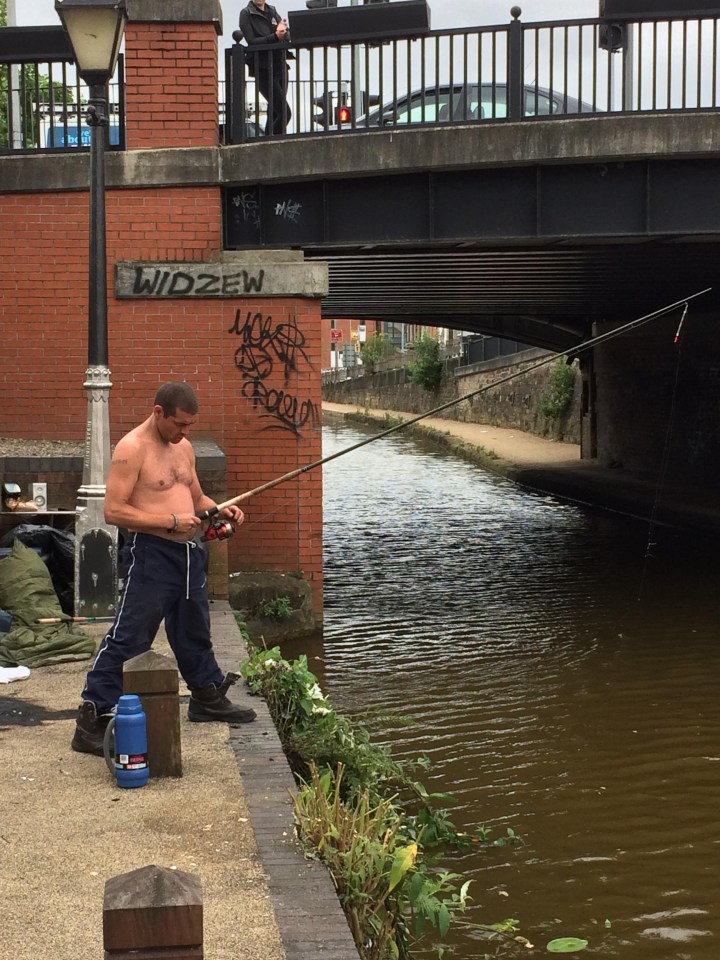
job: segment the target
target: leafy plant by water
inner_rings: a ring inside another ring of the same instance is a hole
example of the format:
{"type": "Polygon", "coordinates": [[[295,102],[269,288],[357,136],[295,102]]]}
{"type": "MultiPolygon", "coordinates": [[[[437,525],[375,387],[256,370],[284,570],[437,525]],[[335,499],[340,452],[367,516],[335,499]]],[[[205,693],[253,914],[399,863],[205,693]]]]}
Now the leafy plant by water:
{"type": "Polygon", "coordinates": [[[258,610],[262,617],[279,620],[288,619],[292,614],[293,608],[289,597],[284,595],[260,601],[258,605],[258,610]]]}
{"type": "Polygon", "coordinates": [[[435,392],[439,389],[443,375],[443,364],[440,358],[440,345],[438,340],[427,334],[424,334],[410,345],[415,359],[407,366],[407,374],[412,382],[431,392],[435,392]]]}
{"type": "MultiPolygon", "coordinates": [[[[365,726],[334,712],[303,656],[292,662],[284,660],[278,647],[267,650],[250,647],[250,656],[241,669],[251,692],[264,696],[299,784],[294,806],[299,840],[310,856],[316,856],[328,865],[363,960],[403,960],[410,957],[414,942],[430,930],[443,939],[453,920],[463,913],[468,899],[468,881],[436,864],[437,851],[450,845],[460,848],[489,839],[485,830],[471,836],[457,831],[444,804],[453,801],[447,794],[430,794],[414,775],[426,762],[397,762],[386,747],[373,743],[365,726]]],[[[480,928],[492,937],[501,934],[496,925],[480,928]]]]}
{"type": "Polygon", "coordinates": [[[313,764],[309,782],[301,788],[293,802],[300,839],[306,848],[325,862],[332,874],[355,941],[365,960],[409,957],[412,942],[421,936],[427,927],[433,928],[442,938],[447,934],[453,914],[465,909],[469,880],[458,890],[455,883],[461,876],[447,871],[431,871],[421,857],[421,844],[407,839],[402,830],[403,818],[391,797],[375,802],[367,789],[355,794],[352,804],[342,799],[343,766],[339,764],[336,774],[327,769],[321,776],[313,764]]]}
{"type": "Polygon", "coordinates": [[[540,401],[539,410],[542,415],[550,419],[558,419],[567,411],[574,397],[576,374],[576,368],[571,364],[566,363],[565,359],[561,357],[553,362],[549,378],[548,389],[540,401]]]}

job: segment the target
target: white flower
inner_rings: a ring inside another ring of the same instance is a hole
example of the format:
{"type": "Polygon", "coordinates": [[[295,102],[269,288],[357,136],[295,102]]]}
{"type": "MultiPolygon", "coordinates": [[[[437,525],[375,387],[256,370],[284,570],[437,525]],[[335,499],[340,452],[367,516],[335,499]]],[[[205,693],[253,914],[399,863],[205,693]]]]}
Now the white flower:
{"type": "Polygon", "coordinates": [[[323,694],[317,682],[312,685],[307,688],[307,692],[310,699],[324,701],[325,699],[323,694]]]}
{"type": "Polygon", "coordinates": [[[317,715],[329,715],[331,712],[330,708],[325,706],[313,705],[312,714],[317,715]]]}

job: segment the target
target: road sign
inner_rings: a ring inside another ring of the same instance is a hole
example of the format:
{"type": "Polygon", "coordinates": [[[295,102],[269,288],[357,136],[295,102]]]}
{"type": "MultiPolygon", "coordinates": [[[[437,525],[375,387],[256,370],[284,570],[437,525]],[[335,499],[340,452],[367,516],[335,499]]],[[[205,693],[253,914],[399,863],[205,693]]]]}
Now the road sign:
{"type": "Polygon", "coordinates": [[[330,333],[331,341],[339,341],[343,339],[343,334],[341,329],[331,329],[330,333]]]}

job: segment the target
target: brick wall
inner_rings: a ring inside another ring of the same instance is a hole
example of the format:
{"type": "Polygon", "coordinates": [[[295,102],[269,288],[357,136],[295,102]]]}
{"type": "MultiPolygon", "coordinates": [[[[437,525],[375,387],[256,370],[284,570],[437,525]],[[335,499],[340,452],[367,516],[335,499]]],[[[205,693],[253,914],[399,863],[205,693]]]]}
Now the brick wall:
{"type": "Polygon", "coordinates": [[[211,25],[190,23],[166,24],[129,22],[126,30],[125,43],[126,101],[133,111],[128,111],[126,128],[128,149],[174,146],[181,147],[218,144],[217,90],[218,81],[217,34],[211,25]]]}
{"type": "MultiPolygon", "coordinates": [[[[226,456],[228,496],[235,496],[321,457],[320,408],[320,301],[302,298],[166,299],[115,299],[114,264],[123,260],[216,262],[222,250],[221,190],[218,185],[135,188],[106,191],[109,367],[111,371],[110,424],[112,442],[149,415],[157,385],[169,379],[187,380],[197,391],[201,405],[195,436],[213,439],[226,456]],[[237,364],[239,346],[265,354],[262,378],[248,376],[247,364],[237,364]]],[[[0,258],[0,328],[3,362],[0,366],[0,437],[80,441],[84,439],[87,401],[83,385],[87,363],[88,245],[88,192],[24,191],[0,196],[0,249],[13,253],[0,258]]],[[[217,144],[217,57],[215,24],[130,23],[126,35],[128,146],[217,144]]],[[[229,570],[300,571],[312,584],[317,612],[322,611],[321,514],[321,473],[317,470],[249,500],[242,532],[228,543],[229,570]]]]}

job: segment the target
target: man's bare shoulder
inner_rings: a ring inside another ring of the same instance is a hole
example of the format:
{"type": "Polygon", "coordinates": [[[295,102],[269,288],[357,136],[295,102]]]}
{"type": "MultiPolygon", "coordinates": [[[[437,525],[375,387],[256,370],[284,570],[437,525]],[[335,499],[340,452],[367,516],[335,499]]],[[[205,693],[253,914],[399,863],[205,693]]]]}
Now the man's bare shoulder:
{"type": "Polygon", "coordinates": [[[135,428],[121,438],[116,445],[113,451],[112,458],[112,464],[125,464],[141,462],[145,457],[150,441],[145,430],[143,430],[144,424],[135,428]]]}

